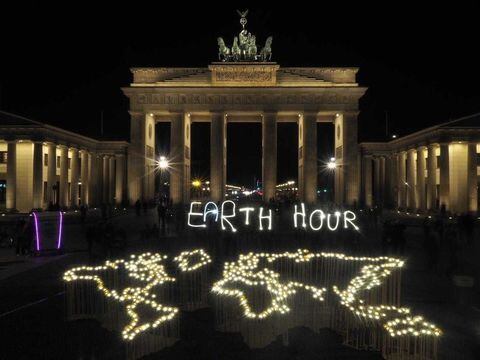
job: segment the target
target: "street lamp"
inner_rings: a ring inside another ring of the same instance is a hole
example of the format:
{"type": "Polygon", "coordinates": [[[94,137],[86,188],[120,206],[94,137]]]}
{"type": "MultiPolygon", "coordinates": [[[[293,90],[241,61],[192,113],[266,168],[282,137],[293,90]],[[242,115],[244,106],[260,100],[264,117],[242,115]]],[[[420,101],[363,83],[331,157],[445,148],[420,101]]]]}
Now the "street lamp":
{"type": "Polygon", "coordinates": [[[169,167],[169,163],[168,159],[164,156],[160,156],[159,163],[158,161],[158,166],[161,170],[165,170],[169,167]]]}
{"type": "Polygon", "coordinates": [[[335,158],[331,157],[333,158],[330,158],[330,160],[327,164],[327,168],[331,170],[335,170],[337,165],[336,164],[335,158]]]}

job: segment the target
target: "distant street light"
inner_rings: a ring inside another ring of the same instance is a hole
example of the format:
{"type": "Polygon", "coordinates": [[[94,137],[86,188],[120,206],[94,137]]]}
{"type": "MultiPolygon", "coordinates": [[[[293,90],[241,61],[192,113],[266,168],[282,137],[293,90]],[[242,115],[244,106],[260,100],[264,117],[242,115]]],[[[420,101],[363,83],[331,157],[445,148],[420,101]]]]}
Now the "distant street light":
{"type": "Polygon", "coordinates": [[[331,157],[333,158],[330,158],[330,160],[327,164],[327,168],[331,170],[335,170],[337,166],[336,163],[335,158],[331,157]]]}
{"type": "Polygon", "coordinates": [[[158,161],[158,166],[161,170],[165,170],[169,167],[169,163],[168,159],[164,156],[160,156],[159,163],[158,161]]]}
{"type": "Polygon", "coordinates": [[[192,182],[192,186],[195,187],[200,187],[201,185],[201,181],[196,179],[197,180],[193,180],[192,182]]]}

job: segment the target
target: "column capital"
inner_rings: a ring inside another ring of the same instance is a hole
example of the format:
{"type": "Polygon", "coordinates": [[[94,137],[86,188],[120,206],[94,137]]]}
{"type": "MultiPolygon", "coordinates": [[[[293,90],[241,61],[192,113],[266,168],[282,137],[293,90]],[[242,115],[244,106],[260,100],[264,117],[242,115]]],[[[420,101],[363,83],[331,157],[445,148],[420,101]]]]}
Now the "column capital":
{"type": "Polygon", "coordinates": [[[276,117],[278,113],[278,111],[274,110],[264,110],[266,111],[262,111],[260,114],[261,117],[272,116],[276,117]]]}
{"type": "Polygon", "coordinates": [[[318,112],[308,111],[303,111],[299,112],[299,118],[301,117],[306,118],[310,118],[315,117],[315,119],[317,118],[318,114],[318,112]]]}
{"type": "Polygon", "coordinates": [[[131,117],[132,118],[141,117],[145,116],[145,113],[144,112],[136,111],[129,111],[129,113],[131,117]]]}
{"type": "Polygon", "coordinates": [[[213,119],[217,119],[219,118],[224,120],[227,121],[228,117],[228,113],[225,111],[219,111],[217,112],[210,112],[210,118],[213,119]]]}
{"type": "Polygon", "coordinates": [[[189,112],[187,111],[183,112],[175,111],[177,112],[173,111],[175,112],[169,112],[168,116],[174,118],[172,117],[179,118],[189,115],[188,114],[189,112]]]}
{"type": "Polygon", "coordinates": [[[337,112],[341,115],[351,117],[358,117],[359,113],[361,112],[359,111],[344,111],[340,112],[337,112]]]}

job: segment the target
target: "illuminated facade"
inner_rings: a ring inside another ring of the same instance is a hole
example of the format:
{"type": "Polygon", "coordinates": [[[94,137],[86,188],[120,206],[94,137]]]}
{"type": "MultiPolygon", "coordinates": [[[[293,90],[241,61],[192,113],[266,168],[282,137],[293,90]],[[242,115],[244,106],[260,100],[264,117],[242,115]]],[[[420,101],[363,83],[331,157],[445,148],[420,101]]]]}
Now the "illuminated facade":
{"type": "Polygon", "coordinates": [[[190,198],[191,125],[197,122],[210,122],[210,161],[211,167],[210,182],[211,200],[222,201],[225,195],[226,167],[227,124],[235,122],[254,122],[262,124],[262,137],[263,195],[265,200],[275,197],[277,170],[277,123],[292,122],[298,124],[298,191],[300,200],[310,203],[317,201],[317,122],[329,122],[335,125],[335,156],[342,171],[337,171],[335,178],[336,203],[352,205],[360,201],[360,166],[358,153],[357,132],[358,101],[366,89],[356,83],[357,68],[283,68],[275,63],[263,62],[220,62],[213,63],[207,68],[132,68],[133,81],[129,87],[122,89],[130,101],[131,129],[131,144],[129,148],[128,183],[128,196],[131,203],[139,199],[149,200],[154,198],[155,140],[155,123],[162,122],[171,122],[170,177],[170,193],[173,204],[188,203],[190,198]]]}
{"type": "Polygon", "coordinates": [[[55,127],[0,111],[0,208],[25,212],[35,209],[45,209],[52,205],[57,205],[61,208],[75,208],[82,204],[93,206],[103,204],[119,204],[126,200],[126,160],[128,143],[121,141],[99,141],[55,127]]]}
{"type": "Polygon", "coordinates": [[[444,206],[446,210],[454,213],[477,212],[480,201],[478,192],[480,171],[480,113],[428,128],[385,143],[360,143],[362,155],[362,200],[367,207],[376,205],[425,212],[431,210],[439,210],[444,206]]]}

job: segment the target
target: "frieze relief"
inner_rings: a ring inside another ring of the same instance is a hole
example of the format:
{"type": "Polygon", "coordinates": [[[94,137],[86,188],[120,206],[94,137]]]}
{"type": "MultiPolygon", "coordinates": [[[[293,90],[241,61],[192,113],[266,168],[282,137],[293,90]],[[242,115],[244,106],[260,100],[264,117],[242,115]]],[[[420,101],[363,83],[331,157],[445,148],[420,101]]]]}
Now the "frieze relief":
{"type": "Polygon", "coordinates": [[[229,71],[227,72],[218,72],[216,75],[216,82],[227,81],[238,81],[259,82],[268,82],[273,80],[272,72],[252,71],[253,72],[236,71],[229,71]]]}
{"type": "Polygon", "coordinates": [[[235,104],[239,105],[272,104],[298,104],[302,105],[313,104],[349,104],[357,102],[361,94],[348,94],[327,93],[323,94],[272,94],[274,95],[264,94],[253,95],[247,94],[155,94],[137,94],[136,101],[138,105],[152,104],[167,105],[218,105],[235,104]]]}

